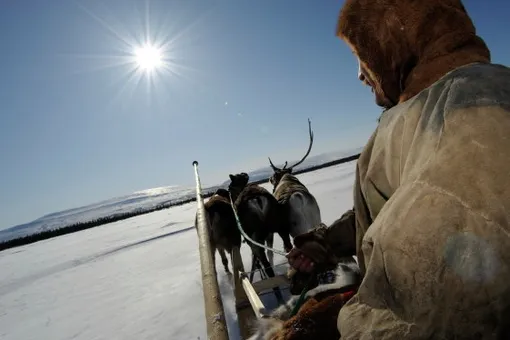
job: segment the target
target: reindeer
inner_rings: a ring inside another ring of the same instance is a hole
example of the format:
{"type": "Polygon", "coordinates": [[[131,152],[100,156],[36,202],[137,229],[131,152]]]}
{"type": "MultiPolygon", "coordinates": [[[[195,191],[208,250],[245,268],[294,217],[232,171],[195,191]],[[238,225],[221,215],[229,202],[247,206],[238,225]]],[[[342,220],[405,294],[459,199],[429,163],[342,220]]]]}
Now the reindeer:
{"type": "Polygon", "coordinates": [[[321,223],[321,215],[319,206],[315,198],[303,184],[293,174],[293,169],[307,158],[312,148],[314,136],[311,127],[311,123],[308,118],[310,143],[307,151],[303,158],[291,166],[287,168],[287,160],[282,168],[279,168],[274,165],[270,157],[268,157],[270,165],[274,173],[270,178],[270,182],[273,186],[273,195],[282,206],[284,216],[287,223],[286,228],[293,239],[298,235],[305,233],[317,225],[321,223]]]}
{"type": "MultiPolygon", "coordinates": [[[[226,273],[229,274],[228,261],[225,251],[227,251],[231,256],[233,247],[241,247],[241,235],[238,229],[230,202],[228,190],[222,189],[218,189],[215,193],[204,205],[206,212],[206,217],[209,221],[210,249],[211,247],[213,261],[215,264],[215,253],[217,249],[226,273]]],[[[195,227],[197,224],[198,215],[196,215],[195,222],[195,227]]]]}
{"type": "MultiPolygon", "coordinates": [[[[242,227],[245,233],[255,241],[261,244],[265,242],[268,247],[273,247],[274,233],[278,233],[282,239],[286,250],[290,250],[292,247],[288,233],[284,232],[280,229],[281,222],[279,205],[273,195],[263,187],[255,184],[248,184],[249,179],[249,175],[243,172],[235,175],[231,174],[229,176],[231,181],[229,188],[242,227]]],[[[252,269],[256,267],[257,260],[260,261],[268,276],[272,277],[276,276],[273,269],[272,252],[269,252],[271,259],[270,263],[262,247],[253,244],[249,242],[252,252],[252,269]]]]}

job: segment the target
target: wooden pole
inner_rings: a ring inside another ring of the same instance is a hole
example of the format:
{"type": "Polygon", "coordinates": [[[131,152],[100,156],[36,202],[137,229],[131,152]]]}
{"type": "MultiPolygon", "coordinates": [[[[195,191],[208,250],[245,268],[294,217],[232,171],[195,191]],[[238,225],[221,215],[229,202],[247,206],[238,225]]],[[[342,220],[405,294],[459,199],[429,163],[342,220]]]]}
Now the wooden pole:
{"type": "Polygon", "coordinates": [[[196,185],[197,213],[197,225],[196,225],[198,237],[201,268],[206,321],[208,339],[213,340],[228,340],[229,338],[225,317],[223,305],[216,274],[216,268],[212,256],[209,238],[209,222],[206,216],[204,205],[200,180],[198,170],[198,162],[194,160],[193,164],[195,173],[196,185]]]}

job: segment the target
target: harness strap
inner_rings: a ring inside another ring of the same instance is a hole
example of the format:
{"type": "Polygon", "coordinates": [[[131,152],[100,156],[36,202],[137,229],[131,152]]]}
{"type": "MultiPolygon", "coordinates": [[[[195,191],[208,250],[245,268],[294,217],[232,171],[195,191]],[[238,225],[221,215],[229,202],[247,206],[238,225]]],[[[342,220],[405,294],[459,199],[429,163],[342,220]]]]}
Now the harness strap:
{"type": "Polygon", "coordinates": [[[290,317],[293,317],[298,312],[305,300],[306,293],[309,291],[309,287],[310,285],[316,277],[316,275],[314,274],[309,276],[311,277],[309,278],[304,286],[302,291],[294,307],[291,312],[290,317]]]}
{"type": "Polygon", "coordinates": [[[287,256],[287,253],[265,245],[255,241],[246,234],[243,229],[236,210],[235,205],[232,198],[232,195],[229,191],[229,195],[231,206],[231,207],[233,211],[237,226],[242,236],[251,243],[270,251],[285,257],[287,256]]]}

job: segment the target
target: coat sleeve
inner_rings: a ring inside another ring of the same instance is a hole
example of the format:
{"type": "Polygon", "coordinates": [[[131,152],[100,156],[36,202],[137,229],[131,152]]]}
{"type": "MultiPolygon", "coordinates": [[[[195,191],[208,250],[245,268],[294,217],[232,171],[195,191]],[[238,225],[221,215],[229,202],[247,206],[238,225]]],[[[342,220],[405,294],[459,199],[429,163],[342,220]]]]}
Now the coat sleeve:
{"type": "Polygon", "coordinates": [[[482,338],[489,338],[497,332],[507,332],[504,319],[508,317],[510,294],[508,283],[510,279],[510,264],[508,252],[510,245],[508,225],[504,227],[493,220],[488,220],[484,213],[468,207],[456,197],[426,182],[419,181],[400,189],[392,199],[391,206],[384,210],[365,235],[362,246],[367,266],[366,274],[358,292],[340,312],[339,323],[343,339],[396,338],[424,339],[429,338],[469,338],[477,334],[482,338]]]}
{"type": "Polygon", "coordinates": [[[299,235],[294,238],[294,245],[298,248],[314,261],[317,265],[316,269],[320,272],[333,269],[337,266],[342,257],[348,257],[356,254],[356,241],[355,218],[354,210],[349,210],[338,219],[332,223],[329,227],[322,223],[307,233],[299,235]]]}
{"type": "Polygon", "coordinates": [[[356,232],[355,211],[353,209],[346,212],[338,219],[331,224],[326,231],[325,240],[328,244],[329,247],[334,253],[337,258],[356,255],[356,232]]]}

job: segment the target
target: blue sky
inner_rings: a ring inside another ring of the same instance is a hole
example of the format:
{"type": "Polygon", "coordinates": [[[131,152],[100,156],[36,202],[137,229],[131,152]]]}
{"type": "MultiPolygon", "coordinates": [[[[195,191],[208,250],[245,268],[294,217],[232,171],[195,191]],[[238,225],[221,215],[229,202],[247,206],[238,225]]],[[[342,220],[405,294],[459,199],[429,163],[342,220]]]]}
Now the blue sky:
{"type": "MultiPolygon", "coordinates": [[[[357,63],[349,50],[334,34],[337,16],[343,1],[332,0],[256,1],[213,0],[173,1],[92,0],[86,1],[57,0],[37,1],[4,1],[0,14],[0,29],[2,77],[0,84],[0,228],[30,221],[47,213],[79,206],[142,189],[175,184],[194,185],[191,161],[199,160],[203,185],[225,181],[229,172],[246,171],[266,164],[269,155],[277,162],[300,157],[307,147],[307,117],[311,118],[316,138],[312,154],[361,147],[375,126],[380,110],[373,102],[371,91],[357,80],[357,63]],[[172,72],[157,74],[149,88],[146,75],[132,77],[134,44],[143,42],[147,30],[152,40],[168,42],[166,57],[170,62],[172,72]]],[[[493,62],[508,64],[510,48],[504,33],[510,6],[503,1],[483,2],[471,0],[464,2],[479,32],[492,50],[493,62]]]]}

